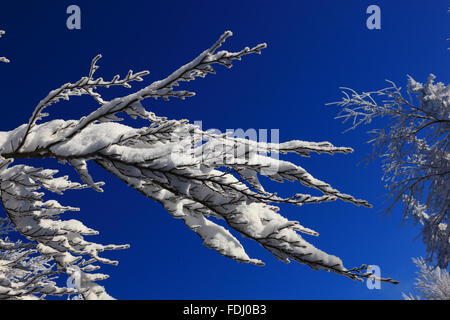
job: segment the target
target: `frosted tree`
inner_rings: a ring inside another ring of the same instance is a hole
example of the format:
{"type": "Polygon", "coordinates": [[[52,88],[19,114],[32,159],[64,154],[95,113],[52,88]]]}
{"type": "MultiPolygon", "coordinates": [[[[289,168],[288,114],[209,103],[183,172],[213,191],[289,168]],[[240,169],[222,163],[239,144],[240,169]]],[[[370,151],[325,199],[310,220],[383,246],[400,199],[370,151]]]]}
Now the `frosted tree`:
{"type": "MultiPolygon", "coordinates": [[[[352,148],[336,147],[327,142],[292,141],[278,144],[254,141],[233,136],[205,131],[185,120],[168,120],[149,111],[142,104],[145,99],[187,98],[194,96],[193,92],[175,89],[182,83],[214,73],[213,65],[232,66],[232,62],[250,54],[259,53],[266,45],[262,44],[236,52],[218,50],[232,33],[227,31],[216,42],[197,57],[162,80],[156,81],[131,94],[108,101],[101,96],[97,89],[118,86],[130,88],[132,82],[141,82],[148,71],[135,73],[131,71],[123,78],[116,76],[110,81],[95,77],[101,55],[93,58],[88,75],[73,83],[67,83],[49,93],[36,107],[27,123],[9,132],[0,132],[0,197],[7,216],[14,228],[35,245],[36,251],[46,259],[55,263],[54,273],[64,274],[79,270],[80,280],[74,292],[86,299],[110,299],[104,288],[96,283],[108,276],[92,272],[98,269],[97,263],[118,264],[100,256],[102,251],[124,249],[128,245],[102,245],[88,241],[84,238],[98,233],[76,220],[61,220],[60,215],[65,212],[79,210],[51,200],[44,200],[44,192],[62,194],[67,190],[89,188],[102,192],[102,182],[96,182],[88,170],[88,164],[94,162],[147,197],[158,202],[175,218],[180,219],[202,239],[205,246],[239,262],[263,265],[262,261],[249,257],[236,237],[209,218],[220,219],[239,234],[256,242],[286,263],[293,260],[317,270],[326,270],[356,280],[375,277],[365,266],[349,269],[345,268],[340,258],[317,249],[300,235],[319,236],[316,232],[295,221],[290,221],[279,214],[276,204],[287,203],[297,206],[341,200],[360,206],[370,207],[368,202],[341,192],[313,176],[300,166],[267,154],[294,153],[306,157],[313,153],[322,154],[351,153],[352,148]],[[90,113],[78,120],[45,120],[48,108],[62,99],[66,100],[81,95],[89,95],[98,106],[90,113]],[[75,169],[83,183],[71,182],[67,176],[57,177],[57,171],[13,164],[14,159],[32,159],[52,158],[75,169]],[[316,190],[317,195],[299,193],[286,198],[265,190],[258,179],[261,174],[275,181],[298,181],[305,186],[316,190]],[[126,125],[118,115],[148,121],[148,126],[138,128],[126,125]]],[[[377,280],[395,283],[390,277],[377,280]]]]}
{"type": "Polygon", "coordinates": [[[411,294],[407,295],[403,293],[403,297],[407,300],[416,300],[420,299],[431,300],[450,300],[450,274],[444,270],[438,267],[433,268],[427,265],[423,259],[419,258],[420,259],[412,259],[419,269],[416,285],[417,291],[421,292],[421,296],[415,297],[411,294]]]}
{"type": "Polygon", "coordinates": [[[351,129],[370,123],[376,118],[385,118],[389,119],[385,127],[369,131],[373,136],[370,141],[373,145],[373,153],[369,159],[382,158],[384,177],[390,203],[386,210],[389,214],[397,203],[402,203],[404,219],[410,219],[423,226],[421,236],[427,247],[427,261],[433,265],[438,266],[445,271],[448,265],[450,254],[450,229],[449,222],[450,186],[450,86],[434,82],[435,76],[431,74],[425,84],[420,84],[409,76],[407,85],[408,98],[403,97],[401,89],[391,82],[392,86],[378,91],[358,93],[352,89],[344,88],[344,98],[336,104],[343,108],[338,118],[352,121],[351,129]]]}
{"type": "Polygon", "coordinates": [[[4,219],[0,220],[0,300],[7,299],[30,299],[45,298],[46,295],[63,295],[79,292],[72,288],[61,288],[57,286],[55,281],[53,281],[57,273],[49,257],[39,254],[35,244],[30,242],[25,243],[20,240],[12,241],[7,236],[16,233],[11,224],[4,219]]]}

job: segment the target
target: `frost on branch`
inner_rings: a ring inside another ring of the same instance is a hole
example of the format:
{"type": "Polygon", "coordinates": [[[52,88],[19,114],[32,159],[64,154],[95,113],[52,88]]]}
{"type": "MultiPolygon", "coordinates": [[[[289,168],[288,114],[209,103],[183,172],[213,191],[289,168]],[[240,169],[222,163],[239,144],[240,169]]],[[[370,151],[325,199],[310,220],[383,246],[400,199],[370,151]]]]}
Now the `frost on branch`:
{"type": "MultiPolygon", "coordinates": [[[[122,86],[129,87],[132,81],[142,81],[147,71],[135,73],[131,70],[123,80],[118,75],[109,81],[94,77],[100,55],[94,58],[88,75],[75,83],[68,83],[53,91],[39,103],[28,122],[14,130],[0,133],[0,154],[5,161],[1,193],[3,204],[12,222],[21,233],[36,242],[40,253],[55,260],[59,269],[66,272],[73,266],[90,268],[92,262],[116,263],[98,256],[104,250],[122,249],[126,246],[104,246],[85,241],[83,237],[97,233],[75,220],[63,221],[58,218],[62,212],[77,210],[71,207],[65,207],[54,201],[43,202],[40,189],[61,193],[67,190],[89,187],[101,192],[102,183],[96,182],[89,172],[89,163],[94,162],[146,196],[160,203],[175,218],[180,219],[202,239],[205,245],[236,261],[262,265],[262,261],[249,257],[237,238],[211,218],[224,220],[228,226],[243,236],[255,240],[284,263],[293,260],[317,270],[326,270],[358,280],[374,276],[364,266],[346,270],[340,258],[317,249],[299,234],[317,237],[318,233],[280,215],[276,204],[287,203],[298,206],[340,200],[369,207],[367,202],[341,192],[313,176],[300,166],[268,155],[275,154],[295,153],[299,155],[349,153],[353,149],[334,146],[328,142],[292,141],[280,144],[264,143],[204,131],[185,120],[169,120],[145,109],[141,102],[148,98],[167,100],[171,97],[183,99],[193,96],[193,92],[174,89],[182,83],[215,72],[213,65],[231,67],[233,62],[248,54],[259,53],[266,45],[262,44],[236,52],[217,51],[232,33],[227,31],[216,43],[197,57],[168,76],[126,96],[107,101],[96,91],[100,87],[122,86]],[[42,122],[48,115],[47,108],[60,100],[88,94],[100,105],[96,110],[78,120],[56,120],[42,122]],[[53,158],[74,168],[84,184],[70,182],[66,177],[55,178],[56,171],[20,166],[9,166],[13,158],[53,158]],[[258,179],[262,175],[276,181],[298,181],[305,186],[316,190],[319,195],[299,193],[286,198],[265,190],[258,179]],[[123,124],[120,115],[147,120],[149,126],[137,128],[123,124]],[[90,261],[79,260],[88,254],[90,261]]],[[[100,298],[107,294],[103,290],[88,286],[84,298],[100,298]],[[98,293],[91,296],[92,289],[98,293]]],[[[92,275],[89,283],[93,286],[103,275],[92,275]]],[[[392,279],[379,280],[396,283],[392,279]]]]}
{"type": "Polygon", "coordinates": [[[419,258],[420,259],[413,259],[414,263],[416,264],[419,269],[418,274],[419,276],[416,280],[416,289],[421,293],[421,297],[414,297],[412,294],[408,295],[402,294],[406,301],[407,300],[426,299],[424,300],[450,300],[450,276],[449,272],[444,269],[437,267],[433,268],[427,265],[423,259],[419,258]]]}
{"type": "MultiPolygon", "coordinates": [[[[14,225],[16,230],[33,242],[33,250],[25,252],[22,260],[27,258],[32,253],[40,252],[42,259],[51,260],[56,263],[54,270],[48,271],[51,275],[66,272],[69,267],[76,266],[82,271],[93,271],[99,268],[92,263],[99,262],[117,265],[117,262],[100,257],[99,254],[105,250],[115,250],[127,248],[127,246],[105,246],[86,241],[83,236],[99,234],[94,230],[86,227],[80,222],[76,220],[59,220],[59,215],[67,211],[77,211],[79,209],[60,205],[57,201],[51,200],[44,202],[42,198],[44,193],[38,191],[43,189],[60,194],[69,189],[80,189],[85,186],[76,183],[72,183],[65,177],[55,178],[56,170],[47,170],[20,165],[9,167],[12,161],[0,157],[0,194],[2,203],[10,222],[14,225]],[[84,256],[89,256],[88,260],[81,259],[84,256]]],[[[90,281],[85,281],[84,286],[75,290],[68,288],[57,288],[53,283],[45,284],[39,283],[37,288],[32,287],[30,294],[43,294],[62,295],[70,293],[79,293],[85,296],[91,296],[97,298],[109,298],[101,286],[95,285],[94,281],[105,279],[107,275],[87,273],[82,275],[90,281]]],[[[10,295],[17,295],[18,286],[14,291],[6,293],[10,295]]],[[[28,286],[24,286],[23,291],[28,294],[28,286]]]]}
{"type": "Polygon", "coordinates": [[[3,218],[0,222],[0,300],[7,299],[33,299],[42,298],[49,294],[54,295],[63,295],[73,293],[74,289],[58,288],[52,278],[56,273],[48,258],[42,255],[37,255],[37,251],[33,243],[24,243],[20,240],[12,241],[6,236],[14,233],[14,228],[3,218]]]}
{"type": "Polygon", "coordinates": [[[450,189],[450,86],[434,82],[435,75],[430,75],[426,83],[422,84],[409,77],[408,84],[409,100],[403,97],[400,89],[395,85],[379,91],[358,93],[351,89],[344,88],[344,98],[336,104],[343,107],[338,118],[352,121],[351,130],[362,124],[371,123],[376,117],[386,117],[390,121],[383,129],[371,130],[374,149],[372,157],[380,157],[383,162],[384,178],[391,202],[386,211],[390,212],[396,203],[401,202],[404,207],[404,218],[412,217],[415,222],[423,225],[422,238],[427,247],[429,261],[444,269],[448,266],[450,254],[450,228],[449,223],[450,189]],[[414,103],[415,96],[418,103],[414,103]]]}

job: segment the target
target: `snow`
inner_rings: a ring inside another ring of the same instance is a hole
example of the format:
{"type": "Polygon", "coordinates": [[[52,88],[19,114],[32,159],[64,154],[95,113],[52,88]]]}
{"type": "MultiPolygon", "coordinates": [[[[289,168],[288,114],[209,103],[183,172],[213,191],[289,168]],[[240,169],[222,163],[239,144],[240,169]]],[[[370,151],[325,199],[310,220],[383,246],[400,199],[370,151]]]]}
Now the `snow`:
{"type": "MultiPolygon", "coordinates": [[[[415,284],[416,288],[422,295],[416,299],[435,300],[450,300],[450,275],[448,271],[439,267],[433,268],[427,265],[423,259],[419,258],[420,259],[412,259],[419,269],[417,280],[415,284]]],[[[403,294],[403,297],[407,300],[415,300],[416,298],[412,294],[408,295],[403,294]]]]}
{"type": "MultiPolygon", "coordinates": [[[[175,219],[180,219],[203,240],[205,246],[239,262],[263,265],[261,260],[249,257],[239,240],[226,228],[212,221],[213,218],[223,220],[228,228],[232,229],[242,236],[256,241],[283,262],[295,261],[317,270],[331,271],[355,280],[370,277],[358,268],[346,269],[341,259],[317,248],[299,235],[318,236],[317,232],[283,217],[277,204],[288,203],[297,206],[339,200],[370,207],[369,203],[339,191],[323,181],[316,178],[301,166],[267,155],[293,153],[306,157],[314,153],[320,154],[351,153],[353,149],[346,147],[336,147],[329,142],[290,141],[279,144],[253,141],[204,131],[185,120],[169,120],[145,109],[141,103],[146,98],[185,98],[193,96],[193,92],[173,90],[182,82],[190,81],[214,72],[213,65],[218,64],[231,67],[233,61],[240,60],[246,55],[260,52],[266,45],[262,44],[236,52],[216,51],[232,33],[227,31],[214,45],[164,79],[157,81],[129,95],[106,101],[96,92],[96,87],[127,86],[132,81],[141,81],[148,72],[130,73],[122,79],[118,76],[109,81],[94,77],[100,55],[92,61],[89,76],[51,91],[37,106],[28,123],[8,132],[0,132],[0,198],[10,221],[16,230],[35,244],[35,250],[43,258],[57,265],[51,272],[72,274],[77,267],[80,271],[81,285],[77,288],[62,288],[37,282],[34,291],[18,293],[26,297],[42,294],[81,294],[84,299],[112,299],[97,282],[108,276],[95,272],[99,267],[93,263],[117,265],[119,263],[100,256],[103,251],[127,249],[129,245],[104,245],[89,241],[88,237],[99,233],[76,220],[62,220],[61,215],[68,211],[78,211],[76,207],[64,206],[54,200],[44,200],[48,193],[63,194],[66,190],[92,188],[100,192],[103,182],[96,182],[89,172],[89,163],[94,162],[141,193],[161,204],[175,219]],[[94,111],[78,120],[43,120],[49,115],[43,110],[59,101],[88,93],[100,106],[94,111]],[[265,190],[259,180],[260,174],[276,181],[299,181],[304,185],[322,193],[322,195],[298,194],[286,199],[265,190]],[[57,177],[58,171],[13,164],[13,158],[53,158],[74,168],[84,184],[70,181],[68,177],[57,177]],[[132,119],[140,118],[149,122],[148,127],[136,128],[123,124],[119,114],[128,114],[132,119]]],[[[0,295],[10,296],[12,291],[3,290],[0,284],[0,295]]]]}
{"type": "Polygon", "coordinates": [[[372,158],[381,158],[383,162],[382,166],[390,203],[387,209],[389,214],[397,202],[401,202],[405,219],[412,218],[415,222],[424,225],[420,236],[427,247],[427,261],[442,268],[447,268],[450,257],[450,229],[449,218],[450,186],[449,180],[450,168],[450,155],[448,148],[450,141],[450,86],[439,82],[435,83],[436,75],[430,74],[427,81],[423,84],[408,76],[408,98],[403,97],[401,89],[392,82],[390,87],[378,91],[359,93],[351,89],[344,89],[344,99],[336,104],[343,108],[338,118],[353,120],[352,129],[362,124],[370,124],[374,118],[388,117],[388,126],[370,131],[372,137],[370,141],[374,146],[372,158]]]}

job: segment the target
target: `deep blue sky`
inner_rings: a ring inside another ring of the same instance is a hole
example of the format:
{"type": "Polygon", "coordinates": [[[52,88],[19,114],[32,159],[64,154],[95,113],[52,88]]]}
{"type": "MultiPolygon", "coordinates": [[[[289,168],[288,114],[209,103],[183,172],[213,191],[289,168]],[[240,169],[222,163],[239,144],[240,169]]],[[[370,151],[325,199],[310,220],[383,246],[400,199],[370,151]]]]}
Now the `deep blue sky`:
{"type": "MultiPolygon", "coordinates": [[[[383,284],[381,290],[368,290],[365,284],[325,272],[316,272],[296,263],[285,265],[256,244],[242,238],[249,254],[266,262],[265,268],[236,263],[203,246],[200,239],[181,222],[170,217],[163,208],[92,165],[92,173],[96,179],[108,182],[103,195],[90,190],[69,192],[62,200],[63,204],[79,206],[83,210],[75,215],[88,226],[100,231],[101,235],[91,239],[103,243],[131,243],[131,249],[106,255],[121,260],[118,267],[102,267],[102,271],[112,276],[101,283],[118,299],[401,299],[401,292],[411,292],[416,270],[410,258],[424,255],[424,247],[419,239],[414,241],[419,229],[410,225],[399,227],[402,221],[399,208],[388,218],[382,218],[384,205],[381,197],[384,193],[379,162],[374,162],[365,167],[357,164],[371,151],[364,129],[342,135],[346,126],[334,119],[337,109],[324,104],[340,99],[339,85],[366,91],[383,88],[387,78],[404,87],[408,74],[423,82],[429,73],[435,73],[440,81],[447,82],[450,77],[448,65],[450,43],[446,40],[449,30],[448,1],[235,1],[130,1],[10,1],[1,5],[0,28],[8,31],[0,41],[0,56],[7,56],[13,62],[0,65],[0,87],[1,103],[0,130],[10,130],[27,121],[35,105],[51,90],[69,81],[74,82],[87,73],[91,59],[99,53],[103,54],[98,74],[108,79],[118,72],[124,76],[130,67],[136,71],[147,69],[152,72],[146,79],[147,83],[165,76],[207,48],[227,29],[235,32],[224,48],[233,50],[263,42],[269,43],[261,56],[248,56],[231,70],[217,67],[218,74],[184,85],[197,92],[197,96],[185,101],[158,102],[148,101],[145,105],[160,115],[178,119],[202,120],[204,128],[233,129],[280,129],[281,140],[298,139],[316,141],[328,140],[337,145],[354,147],[353,155],[320,156],[304,159],[296,156],[288,157],[340,190],[368,200],[374,205],[374,209],[361,208],[342,202],[300,207],[282,207],[284,215],[320,232],[320,238],[306,238],[318,247],[342,258],[348,268],[365,263],[379,265],[383,274],[401,281],[400,285],[383,284]],[[72,32],[66,28],[66,7],[71,4],[80,5],[82,13],[82,30],[72,32]],[[382,13],[382,30],[366,29],[366,8],[372,4],[380,5],[382,13]]],[[[91,111],[96,104],[86,99],[73,99],[71,103],[63,103],[49,109],[55,117],[78,118],[91,111]]],[[[268,188],[287,194],[296,194],[300,185],[268,183],[268,188]]],[[[111,98],[127,91],[111,89],[105,94],[111,98]]],[[[53,161],[29,163],[60,167],[53,161]]]]}

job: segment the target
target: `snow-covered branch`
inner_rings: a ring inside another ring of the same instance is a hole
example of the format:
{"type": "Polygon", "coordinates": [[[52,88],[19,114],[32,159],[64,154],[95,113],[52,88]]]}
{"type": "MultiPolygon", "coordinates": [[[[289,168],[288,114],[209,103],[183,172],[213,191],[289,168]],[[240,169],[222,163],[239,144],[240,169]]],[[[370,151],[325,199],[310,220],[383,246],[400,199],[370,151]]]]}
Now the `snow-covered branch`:
{"type": "Polygon", "coordinates": [[[0,300],[7,299],[36,299],[43,298],[47,295],[58,295],[60,296],[77,292],[77,290],[70,288],[59,288],[52,278],[59,273],[50,262],[49,258],[43,255],[37,254],[36,246],[32,243],[25,243],[19,240],[13,242],[7,237],[14,232],[14,228],[5,220],[0,220],[0,300]]]}
{"type": "MultiPolygon", "coordinates": [[[[352,148],[336,147],[328,142],[291,141],[279,144],[260,142],[205,131],[186,120],[169,120],[145,109],[141,102],[149,98],[167,100],[171,97],[183,99],[193,96],[193,92],[173,89],[183,83],[215,72],[212,66],[221,65],[231,68],[232,62],[252,53],[260,53],[266,45],[262,44],[236,52],[217,51],[232,33],[228,31],[197,57],[168,76],[126,96],[106,101],[96,92],[97,87],[130,86],[131,81],[141,81],[148,72],[130,73],[122,81],[118,75],[109,81],[94,77],[100,55],[94,58],[88,75],[73,84],[69,83],[53,91],[37,105],[28,123],[8,132],[0,132],[0,190],[1,200],[9,218],[18,231],[37,244],[37,250],[43,255],[56,261],[59,270],[66,272],[73,266],[79,267],[89,280],[81,292],[85,298],[108,298],[107,293],[94,282],[102,279],[105,275],[91,274],[94,262],[117,264],[98,255],[101,251],[123,249],[128,246],[101,245],[86,241],[83,236],[96,235],[95,231],[74,220],[58,220],[61,213],[78,209],[61,205],[55,201],[44,201],[42,190],[59,193],[71,189],[92,188],[100,192],[103,182],[96,182],[89,172],[88,164],[93,161],[138,191],[161,204],[173,217],[183,220],[186,225],[202,238],[205,245],[236,261],[262,265],[262,261],[249,257],[236,237],[209,218],[221,219],[243,236],[255,240],[284,263],[293,260],[317,270],[327,270],[357,280],[374,277],[366,271],[366,266],[350,269],[345,268],[340,258],[326,253],[316,248],[299,234],[318,236],[316,232],[295,221],[290,221],[279,214],[278,203],[289,203],[297,206],[339,200],[368,207],[370,203],[339,191],[323,181],[316,178],[300,166],[268,155],[292,153],[309,157],[312,153],[345,154],[352,152],[352,148]],[[84,94],[91,95],[100,106],[94,111],[78,120],[56,120],[41,122],[47,115],[46,109],[60,100],[84,94]],[[12,166],[13,159],[53,158],[74,168],[84,184],[70,182],[67,177],[55,177],[57,172],[20,165],[12,166]],[[259,176],[265,176],[275,181],[297,181],[309,188],[314,189],[316,194],[299,193],[289,197],[281,197],[264,189],[259,180],[259,176]],[[136,128],[120,123],[119,113],[133,119],[140,118],[150,123],[146,127],[136,128]]],[[[388,278],[380,281],[396,282],[388,278]]]]}
{"type": "Polygon", "coordinates": [[[450,85],[446,86],[441,83],[434,83],[435,75],[430,75],[426,83],[422,84],[409,77],[408,82],[409,100],[403,97],[400,88],[391,82],[392,86],[379,91],[358,93],[351,89],[344,88],[344,98],[336,104],[342,108],[339,118],[353,121],[350,130],[373,121],[377,117],[387,117],[390,121],[384,128],[371,130],[374,149],[372,158],[380,157],[383,162],[384,177],[391,201],[387,211],[391,212],[395,204],[401,201],[404,205],[404,217],[412,216],[418,222],[424,225],[423,236],[429,254],[428,260],[436,259],[436,264],[443,268],[447,267],[450,255],[450,228],[449,224],[450,186],[450,85]],[[414,97],[419,102],[414,104],[414,97]]]}
{"type": "Polygon", "coordinates": [[[415,297],[411,294],[407,295],[403,294],[403,297],[407,300],[415,300],[419,299],[432,300],[450,300],[450,276],[449,272],[444,269],[437,267],[433,268],[427,265],[423,259],[419,258],[420,259],[413,259],[419,270],[417,273],[418,277],[416,283],[416,288],[422,295],[418,297],[415,297]]]}
{"type": "MultiPolygon", "coordinates": [[[[67,272],[67,268],[75,265],[82,266],[81,271],[93,271],[99,268],[91,263],[99,262],[117,265],[117,262],[100,257],[99,253],[108,250],[124,249],[129,246],[117,246],[111,245],[105,246],[86,241],[83,236],[99,234],[94,230],[86,227],[80,222],[76,220],[59,221],[59,215],[67,211],[78,211],[78,208],[63,206],[53,200],[43,202],[44,193],[36,191],[43,189],[60,194],[69,189],[80,189],[86,186],[71,182],[65,177],[55,178],[56,170],[47,170],[20,165],[9,167],[7,166],[13,162],[0,157],[0,194],[3,207],[10,221],[20,233],[36,244],[32,253],[38,252],[48,260],[55,260],[57,273],[67,272]],[[82,260],[82,256],[90,256],[88,262],[82,260]]],[[[52,287],[45,291],[46,294],[55,294],[80,293],[88,295],[94,294],[88,289],[94,286],[93,281],[104,279],[108,276],[101,274],[89,274],[90,283],[85,284],[89,287],[79,288],[79,292],[68,288],[60,288],[52,287]]],[[[99,285],[94,285],[97,298],[109,298],[99,285]]]]}

